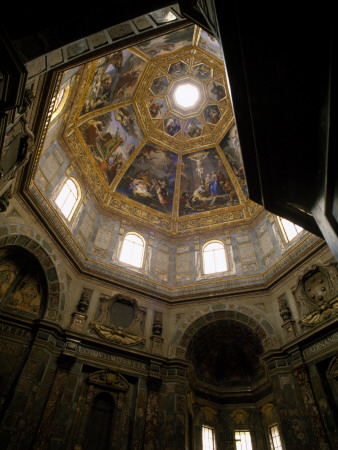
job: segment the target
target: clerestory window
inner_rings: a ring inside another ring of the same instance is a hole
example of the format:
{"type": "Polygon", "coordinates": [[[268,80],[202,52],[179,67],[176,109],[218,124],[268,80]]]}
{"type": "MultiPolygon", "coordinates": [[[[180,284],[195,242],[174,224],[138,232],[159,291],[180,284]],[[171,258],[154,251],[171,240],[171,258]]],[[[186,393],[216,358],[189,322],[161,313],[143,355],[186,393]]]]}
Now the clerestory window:
{"type": "Polygon", "coordinates": [[[236,450],[252,450],[252,444],[250,431],[238,430],[239,431],[235,431],[234,436],[235,440],[236,450]]]}
{"type": "Polygon", "coordinates": [[[203,272],[206,274],[210,274],[215,273],[222,272],[227,270],[227,263],[225,247],[224,243],[220,241],[210,241],[204,245],[202,252],[203,262],[203,272]]]}
{"type": "Polygon", "coordinates": [[[143,265],[145,245],[145,241],[139,234],[135,233],[127,233],[124,238],[120,254],[119,261],[129,264],[138,268],[141,268],[143,265]]]}
{"type": "Polygon", "coordinates": [[[283,450],[283,448],[280,436],[278,426],[276,425],[274,425],[269,427],[269,433],[271,448],[273,450],[283,450]]]}
{"type": "Polygon", "coordinates": [[[278,217],[279,222],[283,232],[283,234],[287,242],[289,242],[297,236],[303,229],[303,228],[284,218],[280,217],[278,217]]]}
{"type": "Polygon", "coordinates": [[[207,426],[203,425],[202,428],[202,446],[203,450],[216,450],[215,435],[215,433],[214,428],[207,426]]]}
{"type": "Polygon", "coordinates": [[[65,182],[55,201],[58,207],[66,218],[70,221],[80,201],[81,197],[81,191],[79,186],[76,180],[72,178],[68,178],[65,182]]]}

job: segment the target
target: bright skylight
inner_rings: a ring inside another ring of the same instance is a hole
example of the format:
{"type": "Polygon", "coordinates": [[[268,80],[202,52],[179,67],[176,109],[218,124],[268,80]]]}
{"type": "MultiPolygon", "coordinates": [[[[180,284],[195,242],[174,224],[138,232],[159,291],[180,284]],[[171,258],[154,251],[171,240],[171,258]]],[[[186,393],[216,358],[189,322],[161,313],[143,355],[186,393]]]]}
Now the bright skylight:
{"type": "Polygon", "coordinates": [[[196,103],[199,97],[199,92],[197,88],[191,84],[187,83],[185,84],[179,85],[175,91],[175,98],[177,105],[178,105],[185,108],[194,106],[196,103]]]}

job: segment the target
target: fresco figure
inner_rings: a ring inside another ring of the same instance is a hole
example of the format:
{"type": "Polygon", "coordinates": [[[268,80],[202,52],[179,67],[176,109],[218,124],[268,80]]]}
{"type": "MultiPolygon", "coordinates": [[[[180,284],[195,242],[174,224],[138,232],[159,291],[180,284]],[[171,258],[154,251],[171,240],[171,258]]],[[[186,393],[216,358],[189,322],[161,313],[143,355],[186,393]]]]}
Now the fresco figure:
{"type": "Polygon", "coordinates": [[[174,31],[172,33],[152,39],[137,45],[137,48],[149,57],[152,58],[162,56],[171,52],[175,50],[181,49],[192,44],[193,35],[194,31],[194,25],[189,27],[174,31]]]}
{"type": "Polygon", "coordinates": [[[209,184],[209,191],[211,196],[216,196],[218,193],[219,195],[219,186],[217,174],[214,172],[213,171],[209,184]]]}
{"type": "Polygon", "coordinates": [[[241,187],[243,193],[246,198],[248,198],[248,192],[244,168],[241,153],[240,144],[239,140],[236,126],[234,125],[220,143],[220,147],[221,147],[241,187]]]}
{"type": "Polygon", "coordinates": [[[127,50],[123,50],[112,54],[99,60],[91,83],[88,90],[81,113],[82,115],[90,112],[113,104],[119,101],[123,101],[131,99],[147,61],[127,50]]]}
{"type": "Polygon", "coordinates": [[[165,128],[165,132],[171,136],[173,136],[181,130],[180,120],[173,116],[172,116],[165,120],[164,126],[165,128]]]}
{"type": "Polygon", "coordinates": [[[164,76],[161,77],[155,78],[152,83],[151,88],[152,92],[156,95],[165,92],[169,84],[167,78],[164,76]]]}
{"type": "Polygon", "coordinates": [[[208,211],[218,208],[239,204],[239,200],[234,186],[216,149],[212,148],[207,150],[197,152],[190,154],[182,155],[181,180],[181,192],[179,206],[179,212],[181,216],[194,213],[208,211]]]}
{"type": "Polygon", "coordinates": [[[220,111],[216,105],[210,105],[206,107],[204,111],[204,115],[206,122],[210,123],[211,124],[217,124],[219,121],[221,117],[220,111]]]}
{"type": "Polygon", "coordinates": [[[193,68],[193,74],[200,79],[206,79],[211,77],[212,69],[208,66],[204,64],[199,64],[193,68]]]}
{"type": "Polygon", "coordinates": [[[209,92],[211,99],[216,101],[220,101],[224,98],[226,94],[225,89],[222,85],[214,81],[213,81],[211,85],[210,87],[209,85],[209,92]]]}
{"type": "Polygon", "coordinates": [[[201,30],[201,31],[198,44],[199,47],[221,60],[224,60],[223,52],[221,47],[218,41],[215,37],[203,30],[201,30]]]}
{"type": "Polygon", "coordinates": [[[202,124],[196,119],[192,119],[190,120],[189,120],[186,126],[186,131],[189,136],[189,137],[193,138],[198,137],[202,134],[202,124]]]}
{"type": "Polygon", "coordinates": [[[110,112],[98,116],[83,123],[79,128],[79,130],[93,157],[96,163],[96,166],[105,179],[109,186],[125,162],[137,147],[143,138],[143,133],[137,120],[135,112],[132,105],[126,105],[110,112]]]}
{"type": "Polygon", "coordinates": [[[161,118],[163,115],[166,109],[165,103],[161,100],[156,100],[150,105],[149,110],[150,114],[152,118],[161,118]]]}
{"type": "Polygon", "coordinates": [[[166,213],[171,214],[176,176],[177,161],[178,157],[176,154],[157,145],[149,142],[140,151],[126,172],[116,188],[116,191],[144,205],[166,213]]]}
{"type": "Polygon", "coordinates": [[[174,75],[172,76],[179,77],[185,75],[188,69],[188,65],[184,63],[183,64],[182,60],[171,65],[169,69],[169,74],[174,75]]]}

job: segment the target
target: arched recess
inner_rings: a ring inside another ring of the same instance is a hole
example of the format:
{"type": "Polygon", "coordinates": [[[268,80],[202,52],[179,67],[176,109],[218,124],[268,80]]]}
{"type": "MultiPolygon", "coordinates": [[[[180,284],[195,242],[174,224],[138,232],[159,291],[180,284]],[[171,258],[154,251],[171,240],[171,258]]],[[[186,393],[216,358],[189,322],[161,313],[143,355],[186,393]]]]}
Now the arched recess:
{"type": "Polygon", "coordinates": [[[204,326],[209,323],[221,320],[231,320],[247,326],[258,336],[262,343],[263,351],[280,347],[282,341],[279,335],[269,321],[259,312],[250,308],[241,305],[227,304],[212,305],[207,308],[203,307],[202,309],[196,311],[190,316],[182,320],[178,327],[169,347],[168,354],[169,358],[176,357],[186,359],[187,348],[192,337],[204,326]]]}
{"type": "Polygon", "coordinates": [[[84,450],[90,450],[94,449],[99,450],[104,450],[108,448],[112,438],[112,428],[115,405],[113,398],[108,392],[101,392],[95,396],[90,412],[87,427],[86,436],[83,446],[84,450]]]}
{"type": "Polygon", "coordinates": [[[0,252],[2,249],[4,256],[7,252],[12,253],[17,249],[28,255],[28,260],[36,261],[41,268],[45,284],[46,295],[45,304],[41,318],[59,323],[63,320],[63,316],[65,293],[65,277],[61,265],[53,251],[52,247],[46,239],[39,233],[35,230],[25,225],[12,224],[8,224],[0,228],[0,252]]]}

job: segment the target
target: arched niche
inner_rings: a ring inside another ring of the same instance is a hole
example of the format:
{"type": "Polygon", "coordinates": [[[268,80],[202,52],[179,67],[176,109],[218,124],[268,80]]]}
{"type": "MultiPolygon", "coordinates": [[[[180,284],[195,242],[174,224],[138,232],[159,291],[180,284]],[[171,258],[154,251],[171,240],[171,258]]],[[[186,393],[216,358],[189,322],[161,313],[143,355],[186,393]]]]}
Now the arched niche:
{"type": "Polygon", "coordinates": [[[229,319],[222,319],[207,323],[202,327],[193,335],[188,344],[186,356],[187,360],[191,362],[193,383],[203,385],[210,385],[214,389],[226,390],[227,388],[234,389],[237,387],[246,387],[250,389],[252,385],[265,375],[264,368],[260,360],[260,356],[263,352],[263,347],[261,339],[257,333],[247,325],[235,320],[229,319]]]}
{"type": "Polygon", "coordinates": [[[2,310],[18,315],[22,315],[31,318],[39,318],[43,317],[46,309],[47,297],[47,282],[45,274],[37,258],[25,249],[16,245],[4,247],[0,251],[0,306],[2,310]]]}
{"type": "Polygon", "coordinates": [[[230,320],[241,323],[249,327],[260,338],[264,352],[271,349],[280,347],[282,341],[279,335],[271,324],[264,316],[261,312],[245,306],[225,303],[218,305],[211,305],[208,307],[209,311],[204,308],[199,310],[195,310],[193,314],[183,319],[178,325],[174,336],[170,344],[168,354],[169,358],[174,357],[186,359],[188,346],[191,339],[197,332],[200,328],[209,323],[222,320],[230,320]]]}
{"type": "MultiPolygon", "coordinates": [[[[16,224],[6,224],[7,232],[6,234],[3,229],[0,245],[1,258],[6,259],[7,255],[13,254],[16,260],[15,254],[18,254],[24,265],[25,263],[32,260],[41,273],[41,278],[44,282],[45,295],[43,308],[39,310],[39,314],[30,315],[31,318],[41,318],[60,323],[63,318],[63,314],[65,294],[65,283],[61,281],[64,280],[65,276],[61,268],[61,264],[54,253],[50,244],[35,230],[29,227],[16,224]],[[20,229],[24,227],[24,231],[20,229]]],[[[0,289],[5,290],[10,287],[3,286],[0,289]]],[[[11,309],[12,313],[18,310],[11,309]]]]}

